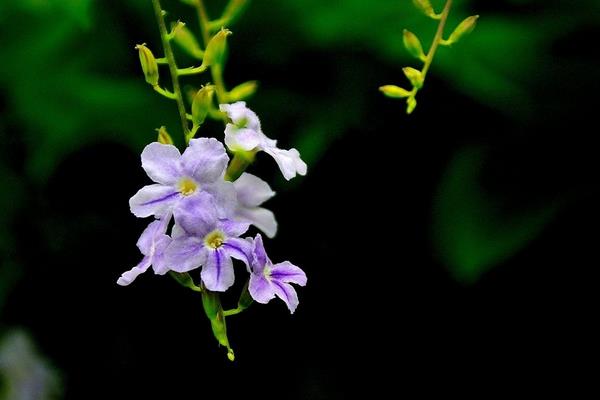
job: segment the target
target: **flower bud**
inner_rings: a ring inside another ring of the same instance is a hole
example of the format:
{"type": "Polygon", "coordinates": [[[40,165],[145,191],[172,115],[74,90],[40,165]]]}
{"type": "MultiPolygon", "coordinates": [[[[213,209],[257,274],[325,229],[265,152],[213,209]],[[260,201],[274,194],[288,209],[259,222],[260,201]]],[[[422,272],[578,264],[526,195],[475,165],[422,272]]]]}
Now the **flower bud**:
{"type": "Polygon", "coordinates": [[[256,91],[258,86],[258,81],[248,81],[237,86],[232,89],[227,95],[228,102],[232,102],[231,103],[246,99],[253,95],[256,91]]]}
{"type": "MultiPolygon", "coordinates": [[[[157,131],[158,131],[158,136],[157,141],[162,144],[166,144],[173,145],[174,143],[172,139],[172,138],[167,131],[165,126],[161,126],[157,131]]],[[[186,279],[184,278],[191,279],[188,275],[187,277],[182,274],[177,274],[176,277],[181,277],[181,279],[186,279]]],[[[178,279],[178,280],[182,285],[187,286],[188,281],[184,283],[184,281],[178,279]]]]}
{"type": "Polygon", "coordinates": [[[230,361],[233,361],[235,357],[228,340],[227,333],[226,323],[221,304],[220,298],[218,293],[205,290],[202,291],[202,301],[204,310],[211,323],[211,327],[213,331],[213,335],[221,345],[228,349],[227,356],[230,361]]]}
{"type": "Polygon", "coordinates": [[[144,44],[134,46],[139,52],[139,57],[142,69],[147,83],[153,86],[157,86],[159,78],[158,66],[155,58],[151,51],[147,48],[145,44],[144,44]]]}
{"type": "Polygon", "coordinates": [[[219,65],[223,63],[225,55],[227,48],[227,37],[233,33],[227,29],[221,29],[218,33],[214,35],[207,45],[204,55],[203,64],[209,66],[219,65]]]}
{"type": "Polygon", "coordinates": [[[386,86],[382,86],[378,89],[386,96],[392,98],[403,98],[411,96],[411,92],[407,90],[397,86],[393,85],[384,85],[386,86]]]}
{"type": "Polygon", "coordinates": [[[189,55],[194,58],[198,59],[202,59],[203,55],[203,52],[199,44],[194,35],[187,26],[183,25],[174,30],[173,41],[184,51],[189,55]]]}
{"type": "Polygon", "coordinates": [[[421,61],[425,61],[426,57],[423,50],[421,43],[417,36],[413,33],[405,29],[403,33],[403,42],[405,47],[410,54],[416,58],[420,59],[421,61]]]}
{"type": "Polygon", "coordinates": [[[414,96],[410,96],[407,100],[407,108],[406,112],[407,114],[411,114],[414,110],[416,108],[417,104],[416,98],[414,96]]]}
{"type": "Polygon", "coordinates": [[[238,308],[244,310],[250,306],[253,302],[254,301],[250,294],[248,289],[249,281],[247,281],[241,293],[240,297],[238,301],[238,308]]]}
{"type": "Polygon", "coordinates": [[[196,94],[193,99],[191,108],[192,114],[192,121],[193,125],[198,126],[202,124],[205,120],[212,105],[212,101],[215,90],[215,85],[208,85],[201,88],[196,94]]]}
{"type": "Polygon", "coordinates": [[[437,14],[436,14],[429,0],[413,0],[413,4],[427,16],[434,19],[438,19],[441,17],[437,14]]]}
{"type": "Polygon", "coordinates": [[[240,15],[248,4],[248,0],[230,0],[223,12],[222,18],[230,24],[231,23],[240,16],[240,15]]]}
{"type": "Polygon", "coordinates": [[[421,71],[411,67],[404,67],[403,70],[404,74],[415,88],[420,89],[423,85],[423,79],[421,71]]]}
{"type": "Polygon", "coordinates": [[[476,25],[479,15],[474,15],[467,18],[460,23],[452,33],[447,41],[448,44],[452,44],[457,42],[463,37],[473,31],[476,25]]]}

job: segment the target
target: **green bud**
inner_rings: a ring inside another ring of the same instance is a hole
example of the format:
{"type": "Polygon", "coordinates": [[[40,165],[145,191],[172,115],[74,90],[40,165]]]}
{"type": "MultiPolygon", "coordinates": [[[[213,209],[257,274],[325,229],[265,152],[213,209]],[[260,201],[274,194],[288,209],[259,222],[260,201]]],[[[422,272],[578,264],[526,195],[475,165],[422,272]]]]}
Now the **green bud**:
{"type": "Polygon", "coordinates": [[[238,308],[242,309],[246,309],[253,303],[253,299],[250,294],[248,289],[249,281],[247,281],[241,293],[240,297],[238,301],[238,308]]]}
{"type": "Polygon", "coordinates": [[[221,18],[230,24],[241,15],[245,8],[248,4],[248,0],[230,0],[225,9],[221,18]]]}
{"type": "Polygon", "coordinates": [[[221,65],[223,63],[227,48],[227,37],[233,33],[227,29],[222,29],[212,37],[209,42],[206,48],[204,56],[203,64],[209,66],[221,65]]]}
{"type": "Polygon", "coordinates": [[[258,86],[258,81],[249,81],[239,85],[235,87],[227,94],[227,98],[229,102],[234,102],[246,99],[253,95],[256,91],[258,86]]]}
{"type": "Polygon", "coordinates": [[[386,96],[392,98],[403,98],[411,96],[411,92],[407,90],[397,86],[393,85],[384,85],[386,86],[382,86],[378,89],[386,96]]]}
{"type": "Polygon", "coordinates": [[[201,294],[203,306],[206,314],[210,321],[213,334],[219,343],[221,345],[227,348],[227,356],[229,360],[233,361],[235,357],[228,340],[226,323],[221,304],[219,295],[218,293],[209,291],[205,289],[201,294]]]}
{"type": "Polygon", "coordinates": [[[404,74],[415,88],[420,89],[423,85],[423,77],[421,71],[411,67],[404,67],[403,70],[404,74]]]}
{"type": "Polygon", "coordinates": [[[155,58],[151,51],[147,48],[145,44],[144,44],[134,46],[139,52],[139,57],[142,69],[145,76],[145,79],[148,84],[155,86],[158,84],[159,77],[158,66],[155,58]]]}
{"type": "Polygon", "coordinates": [[[407,114],[411,114],[414,110],[416,108],[417,104],[416,98],[414,96],[410,96],[407,100],[407,108],[406,112],[407,114]]]}
{"type": "MultiPolygon", "coordinates": [[[[174,143],[172,139],[172,138],[167,131],[165,126],[161,126],[157,131],[158,131],[158,136],[157,141],[162,144],[168,144],[173,145],[174,143]]],[[[191,279],[188,274],[187,276],[186,276],[182,274],[173,274],[176,278],[182,285],[187,286],[178,278],[185,279],[191,279]]]]}
{"type": "Polygon", "coordinates": [[[413,33],[405,29],[403,32],[403,42],[405,47],[410,54],[416,58],[422,61],[426,61],[426,56],[424,52],[420,41],[417,36],[413,33]]]}
{"type": "Polygon", "coordinates": [[[452,33],[449,38],[446,42],[446,44],[453,44],[459,41],[463,37],[473,31],[476,25],[479,15],[474,15],[467,18],[460,23],[452,33]]]}
{"type": "Polygon", "coordinates": [[[434,19],[439,19],[440,15],[436,14],[429,0],[413,0],[413,4],[427,16],[434,19]]]}
{"type": "Polygon", "coordinates": [[[201,88],[196,94],[193,99],[191,108],[192,114],[192,119],[193,125],[199,126],[204,122],[207,116],[212,105],[212,101],[215,90],[215,85],[208,85],[201,88]]]}
{"type": "Polygon", "coordinates": [[[195,36],[187,26],[183,25],[173,31],[174,32],[173,41],[184,51],[189,55],[194,58],[198,59],[202,59],[204,53],[201,48],[195,36]]]}

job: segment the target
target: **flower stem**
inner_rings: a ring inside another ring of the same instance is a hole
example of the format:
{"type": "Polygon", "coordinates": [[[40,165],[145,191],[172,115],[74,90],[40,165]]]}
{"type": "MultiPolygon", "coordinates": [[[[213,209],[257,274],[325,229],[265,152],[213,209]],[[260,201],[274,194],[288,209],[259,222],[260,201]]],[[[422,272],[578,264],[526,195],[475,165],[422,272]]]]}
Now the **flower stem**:
{"type": "Polygon", "coordinates": [[[424,80],[431,65],[438,47],[443,38],[442,39],[444,29],[452,4],[452,0],[447,0],[441,15],[439,24],[434,38],[431,46],[427,54],[422,71],[421,72],[423,80],[424,80]]]}
{"type": "Polygon", "coordinates": [[[168,37],[169,34],[167,30],[163,14],[163,11],[160,4],[160,0],[152,0],[161,38],[171,77],[173,87],[173,91],[177,105],[184,136],[186,139],[189,135],[189,127],[186,116],[186,111],[180,86],[178,76],[178,70],[171,45],[168,37]]]}
{"type": "MultiPolygon", "coordinates": [[[[198,16],[201,33],[205,48],[210,40],[210,22],[203,0],[195,0],[195,4],[198,14],[198,16]]],[[[226,92],[223,77],[223,65],[210,65],[211,74],[215,88],[218,103],[221,104],[225,103],[226,92]]]]}
{"type": "Polygon", "coordinates": [[[235,152],[233,158],[230,163],[228,167],[225,175],[225,179],[232,182],[238,179],[239,177],[254,160],[255,152],[245,152],[241,151],[239,152],[235,152]]]}

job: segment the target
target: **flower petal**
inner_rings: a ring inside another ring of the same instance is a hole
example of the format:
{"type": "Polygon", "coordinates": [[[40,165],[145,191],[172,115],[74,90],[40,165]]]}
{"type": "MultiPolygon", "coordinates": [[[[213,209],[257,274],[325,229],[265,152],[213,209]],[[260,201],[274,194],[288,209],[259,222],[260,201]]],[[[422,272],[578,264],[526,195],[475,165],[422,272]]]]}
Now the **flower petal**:
{"type": "Polygon", "coordinates": [[[287,283],[295,283],[302,286],[305,286],[307,282],[307,277],[303,270],[288,261],[284,261],[284,262],[273,265],[271,268],[270,276],[272,280],[275,280],[287,283]]]}
{"type": "Polygon", "coordinates": [[[240,128],[233,124],[230,123],[226,125],[224,142],[231,151],[250,151],[258,147],[262,140],[262,134],[258,131],[247,128],[240,128]]]}
{"type": "Polygon", "coordinates": [[[170,270],[165,263],[164,253],[166,249],[172,242],[172,238],[165,234],[159,234],[155,239],[153,252],[152,257],[152,266],[155,274],[162,275],[166,274],[170,270]]]}
{"type": "Polygon", "coordinates": [[[213,138],[200,138],[190,140],[189,146],[184,152],[181,158],[184,173],[195,179],[198,183],[212,183],[222,178],[228,163],[229,158],[222,143],[213,138]]]}
{"type": "Polygon", "coordinates": [[[217,208],[215,206],[213,197],[209,194],[205,192],[201,192],[196,195],[185,198],[179,202],[178,206],[174,211],[175,222],[188,233],[203,237],[216,228],[218,220],[217,208]]]}
{"type": "Polygon", "coordinates": [[[221,218],[227,218],[232,215],[237,206],[237,197],[233,183],[225,180],[219,180],[214,183],[203,185],[202,190],[212,195],[217,209],[218,217],[221,218]]]}
{"type": "Polygon", "coordinates": [[[272,286],[262,273],[258,274],[253,273],[250,277],[249,285],[248,289],[251,296],[254,300],[261,304],[265,304],[275,297],[275,293],[272,286]]]}
{"type": "Polygon", "coordinates": [[[271,263],[266,253],[262,239],[262,235],[257,234],[252,244],[252,270],[254,274],[258,274],[262,275],[265,266],[271,263]]]}
{"type": "Polygon", "coordinates": [[[142,254],[148,257],[152,252],[153,247],[156,236],[161,234],[160,230],[164,225],[162,220],[155,220],[148,225],[141,235],[136,244],[142,254]]]}
{"type": "Polygon", "coordinates": [[[132,283],[137,277],[148,269],[151,265],[151,261],[150,257],[144,257],[140,263],[130,270],[125,272],[121,275],[117,281],[117,285],[126,286],[132,283]]]}
{"type": "Polygon", "coordinates": [[[208,290],[222,292],[226,290],[234,284],[234,273],[232,259],[224,253],[226,252],[220,248],[212,251],[207,251],[207,257],[206,262],[202,269],[201,276],[203,282],[208,290]]]}
{"type": "Polygon", "coordinates": [[[240,128],[247,128],[258,132],[262,132],[259,118],[254,112],[247,107],[245,101],[240,101],[230,104],[220,104],[220,111],[225,112],[234,124],[240,128]]]}
{"type": "Polygon", "coordinates": [[[161,263],[161,269],[167,269],[182,273],[195,269],[205,264],[207,255],[203,244],[202,239],[189,236],[185,236],[172,241],[166,248],[164,252],[164,257],[161,263]]]}
{"type": "Polygon", "coordinates": [[[302,175],[306,175],[307,171],[307,165],[300,157],[299,152],[294,148],[287,150],[276,148],[274,140],[272,145],[266,146],[262,149],[267,153],[273,157],[278,165],[285,179],[289,180],[295,177],[297,174],[302,175]]]}
{"type": "Polygon", "coordinates": [[[238,237],[246,232],[249,228],[250,222],[241,221],[243,222],[225,219],[219,220],[219,226],[222,231],[229,237],[238,237]]]}
{"type": "Polygon", "coordinates": [[[180,194],[171,187],[160,184],[154,184],[152,185],[145,186],[137,192],[134,196],[130,198],[129,203],[131,212],[137,217],[143,218],[153,215],[160,218],[170,211],[174,203],[180,198],[180,194]]]}
{"type": "Polygon", "coordinates": [[[296,292],[294,288],[290,284],[277,281],[278,280],[272,280],[271,282],[273,290],[277,296],[285,302],[287,306],[291,313],[293,314],[299,303],[299,300],[296,292]]]}
{"type": "Polygon", "coordinates": [[[249,267],[251,257],[252,249],[252,243],[244,239],[238,238],[229,238],[222,244],[228,255],[238,260],[242,261],[249,267]]]}
{"type": "Polygon", "coordinates": [[[181,167],[180,163],[181,155],[179,151],[175,146],[153,142],[146,146],[141,154],[142,166],[150,178],[155,182],[167,185],[173,184],[178,180],[181,175],[181,167]]]}
{"type": "Polygon", "coordinates": [[[247,221],[265,233],[267,237],[272,238],[276,235],[277,231],[278,225],[273,212],[261,207],[255,207],[253,208],[240,208],[237,214],[240,219],[247,221]]]}
{"type": "Polygon", "coordinates": [[[244,206],[249,207],[256,207],[273,197],[275,193],[265,181],[249,173],[243,173],[233,184],[235,188],[238,202],[244,206]]]}

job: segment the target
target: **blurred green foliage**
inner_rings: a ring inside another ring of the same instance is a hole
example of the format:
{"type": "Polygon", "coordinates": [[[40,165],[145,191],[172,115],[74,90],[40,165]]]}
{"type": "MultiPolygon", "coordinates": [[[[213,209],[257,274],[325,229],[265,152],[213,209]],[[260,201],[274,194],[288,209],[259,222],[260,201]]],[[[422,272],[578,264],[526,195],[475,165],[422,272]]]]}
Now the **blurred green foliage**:
{"type": "MultiPolygon", "coordinates": [[[[434,218],[433,227],[435,244],[439,251],[439,255],[457,280],[467,284],[473,283],[487,270],[512,256],[537,236],[554,215],[559,205],[555,202],[540,205],[534,209],[523,209],[516,216],[514,210],[508,213],[503,203],[506,199],[489,197],[481,181],[481,175],[486,163],[486,150],[481,147],[471,147],[460,150],[451,161],[441,181],[434,205],[434,218]]],[[[513,198],[519,194],[512,193],[513,198]]]]}
{"type": "MultiPolygon", "coordinates": [[[[86,145],[100,141],[114,141],[138,149],[156,137],[154,129],[164,124],[177,137],[176,110],[172,103],[152,93],[142,79],[133,45],[146,41],[157,50],[158,36],[147,0],[24,0],[0,2],[0,41],[3,55],[0,64],[0,88],[4,109],[0,116],[0,142],[19,144],[23,158],[8,157],[8,145],[0,154],[0,275],[5,274],[10,261],[11,238],[9,231],[26,185],[43,185],[61,160],[86,145]],[[131,29],[139,36],[132,40],[131,29]]],[[[306,68],[323,68],[318,56],[335,54],[337,70],[328,72],[326,86],[316,87],[309,93],[293,87],[294,76],[285,82],[263,82],[253,103],[258,111],[269,110],[268,126],[286,127],[286,121],[295,121],[288,139],[299,148],[309,165],[314,165],[332,143],[350,129],[358,129],[378,115],[367,114],[368,96],[378,97],[377,87],[385,81],[366,85],[363,78],[371,74],[370,65],[376,62],[396,66],[399,80],[402,76],[401,67],[412,61],[402,45],[402,28],[407,28],[419,35],[428,47],[427,38],[432,38],[436,26],[414,9],[409,0],[347,0],[330,2],[318,0],[253,1],[232,40],[232,63],[261,61],[275,70],[297,62],[298,54],[307,55],[306,68]]],[[[448,26],[448,32],[468,14],[482,14],[476,32],[450,50],[440,49],[431,73],[474,99],[520,123],[533,120],[550,102],[554,110],[565,100],[557,96],[536,97],[536,91],[549,85],[559,75],[565,79],[554,83],[565,91],[570,88],[569,76],[581,76],[584,69],[576,65],[552,64],[552,46],[586,24],[596,24],[600,18],[600,2],[596,0],[563,1],[507,0],[499,2],[456,0],[448,26]]],[[[480,197],[479,186],[464,186],[462,179],[476,180],[480,156],[462,152],[449,168],[438,197],[437,246],[459,279],[470,281],[517,250],[535,235],[551,214],[547,207],[525,216],[498,216],[488,199],[480,197]]],[[[183,7],[178,0],[165,1],[164,8],[183,7]]],[[[210,7],[221,8],[219,2],[206,1],[210,7]]],[[[444,0],[433,1],[439,10],[444,0]]],[[[427,102],[427,91],[421,101],[427,102]]],[[[277,138],[277,132],[266,132],[277,138]]]]}

